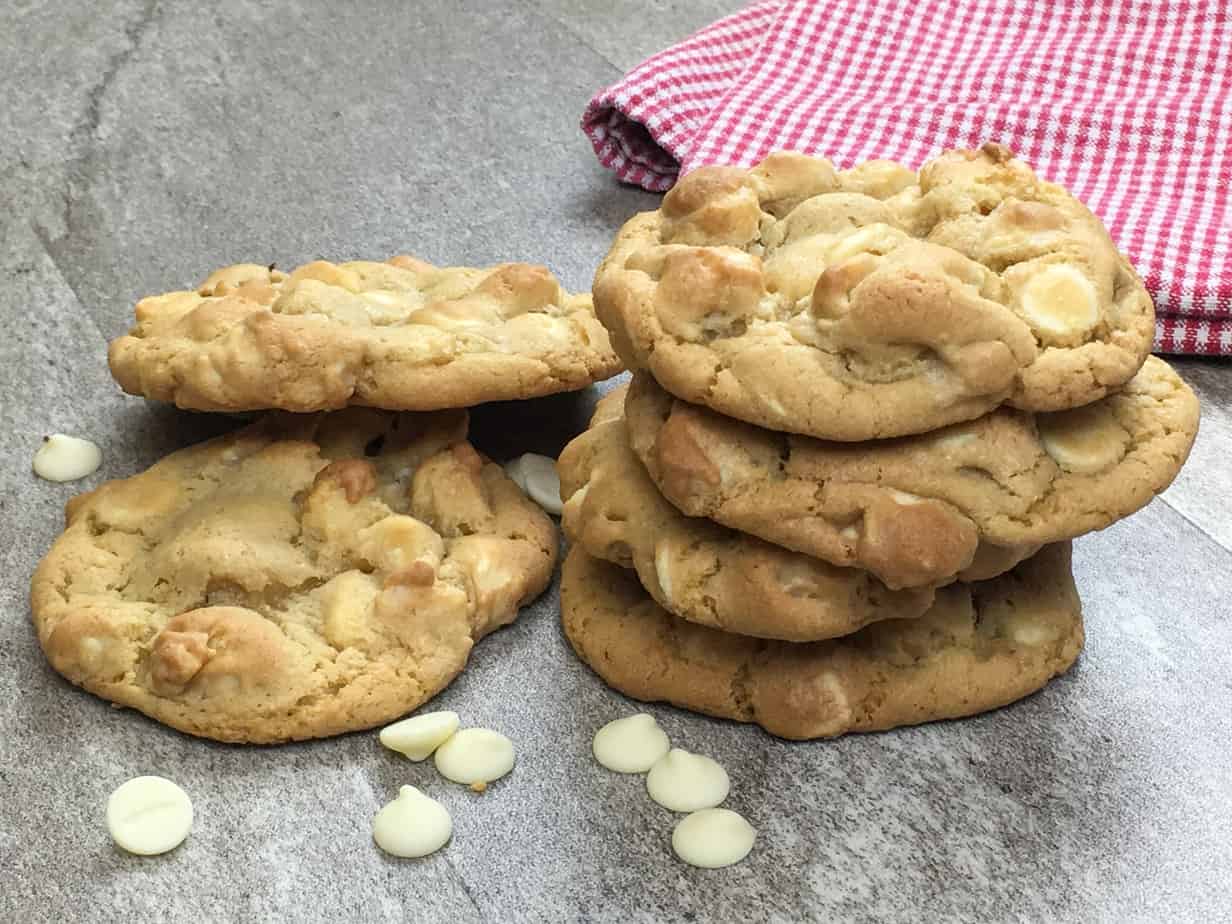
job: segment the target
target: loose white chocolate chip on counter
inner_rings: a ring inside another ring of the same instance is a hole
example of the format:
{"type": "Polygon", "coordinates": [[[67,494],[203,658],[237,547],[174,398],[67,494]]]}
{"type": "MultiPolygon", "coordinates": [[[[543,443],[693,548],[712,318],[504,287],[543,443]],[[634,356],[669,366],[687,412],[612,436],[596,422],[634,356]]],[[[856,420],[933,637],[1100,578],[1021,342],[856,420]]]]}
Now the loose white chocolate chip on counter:
{"type": "Polygon", "coordinates": [[[694,812],[719,805],[727,797],[730,787],[729,777],[724,768],[713,759],[677,748],[672,748],[650,768],[646,781],[648,795],[656,802],[674,812],[694,812]]]}
{"type": "Polygon", "coordinates": [[[437,711],[410,717],[386,727],[379,733],[379,740],[385,747],[403,754],[412,761],[423,761],[458,730],[460,723],[458,713],[451,711],[437,711]]]}
{"type": "Polygon", "coordinates": [[[595,758],[603,766],[618,773],[642,773],[647,771],[670,750],[670,744],[667,735],[658,725],[654,717],[646,713],[640,713],[612,721],[603,726],[595,735],[592,747],[595,758]]]}
{"type": "Polygon", "coordinates": [[[372,829],[374,841],[383,851],[397,857],[418,858],[434,853],[447,843],[452,834],[452,820],[445,807],[413,786],[406,785],[401,787],[397,798],[383,807],[374,817],[372,829]]]}
{"type": "Polygon", "coordinates": [[[466,728],[457,732],[435,751],[434,759],[437,770],[449,780],[466,785],[486,784],[505,776],[514,767],[515,757],[513,745],[509,738],[497,732],[483,728],[466,728]]]}
{"type": "Polygon", "coordinates": [[[158,855],[171,850],[184,841],[193,824],[193,808],[187,792],[173,782],[160,776],[142,776],[128,780],[111,793],[106,808],[106,819],[109,832],[116,844],[130,853],[146,856],[158,855]]]}
{"type": "Polygon", "coordinates": [[[1132,438],[1107,408],[1100,405],[1088,405],[1071,410],[1037,415],[1037,427],[1044,450],[1063,470],[1077,474],[1094,474],[1105,470],[1122,460],[1132,438]]]}
{"type": "Polygon", "coordinates": [[[562,502],[560,496],[560,484],[555,461],[549,457],[533,453],[526,453],[506,463],[505,468],[507,474],[531,499],[549,513],[558,516],[562,513],[562,502]]]}
{"type": "Polygon", "coordinates": [[[1049,266],[1029,279],[1022,290],[1021,299],[1022,309],[1027,319],[1038,331],[1055,335],[1084,334],[1096,324],[1099,315],[1097,294],[1094,285],[1082,272],[1072,266],[1058,264],[1049,266]]]}
{"type": "Polygon", "coordinates": [[[67,482],[86,477],[98,469],[101,463],[101,452],[98,446],[91,441],[62,434],[53,434],[45,438],[33,461],[33,470],[38,477],[55,482],[67,482]]]}
{"type": "Polygon", "coordinates": [[[754,844],[757,832],[742,816],[731,810],[720,808],[707,808],[688,815],[677,824],[672,835],[672,849],[680,859],[692,866],[711,869],[726,867],[738,862],[748,855],[754,844]]]}

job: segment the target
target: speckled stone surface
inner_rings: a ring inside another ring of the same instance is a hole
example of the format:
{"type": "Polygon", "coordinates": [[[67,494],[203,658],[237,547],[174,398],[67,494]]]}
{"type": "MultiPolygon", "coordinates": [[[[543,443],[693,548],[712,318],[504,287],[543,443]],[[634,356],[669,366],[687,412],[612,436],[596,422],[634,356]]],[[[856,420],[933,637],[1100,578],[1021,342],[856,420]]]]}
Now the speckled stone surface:
{"type": "MultiPolygon", "coordinates": [[[[612,776],[592,762],[588,743],[598,725],[636,709],[577,663],[560,634],[555,589],[477,649],[470,668],[435,704],[510,734],[520,750],[516,771],[480,797],[380,747],[373,733],[280,748],[231,748],[187,738],[72,689],[45,666],[28,621],[27,579],[59,528],[62,505],[73,491],[140,470],[167,451],[234,426],[228,419],[190,415],[121,396],[106,375],[104,341],[124,329],[135,297],[194,282],[212,267],[239,260],[296,261],[411,251],[435,261],[541,260],[583,288],[619,222],[656,199],[616,185],[594,162],[575,122],[588,95],[645,55],[731,7],[723,2],[364,4],[243,0],[93,4],[20,0],[0,8],[0,319],[0,800],[0,921],[1039,921],[1228,921],[1232,900],[1232,509],[1232,363],[1180,362],[1204,399],[1204,426],[1190,465],[1169,493],[1135,518],[1076,544],[1077,579],[1086,604],[1089,646],[1073,672],[1027,702],[974,720],[812,744],[788,744],[751,729],[654,707],[676,744],[718,757],[732,774],[730,805],[762,832],[749,860],[724,872],[691,870],[671,858],[672,815],[646,799],[640,778],[612,776]],[[161,859],[130,858],[111,845],[103,821],[104,799],[119,782],[143,772],[170,775],[193,795],[198,817],[189,841],[161,859]],[[452,844],[426,861],[391,861],[370,843],[370,817],[407,782],[446,803],[456,822],[452,844]],[[88,436],[104,447],[104,469],[77,487],[39,482],[28,467],[43,433],[56,430],[88,436]]],[[[529,449],[554,453],[585,421],[596,393],[476,411],[476,442],[498,456],[529,449]]]]}

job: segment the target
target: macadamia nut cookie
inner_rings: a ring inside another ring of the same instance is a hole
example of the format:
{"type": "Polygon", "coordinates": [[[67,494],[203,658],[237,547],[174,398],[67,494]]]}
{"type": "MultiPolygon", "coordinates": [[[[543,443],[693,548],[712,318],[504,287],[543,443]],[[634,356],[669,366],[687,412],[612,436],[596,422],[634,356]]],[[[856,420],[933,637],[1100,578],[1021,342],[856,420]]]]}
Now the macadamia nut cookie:
{"type": "Polygon", "coordinates": [[[1097,400],[1132,379],[1150,351],[1154,328],[1153,306],[1144,287],[1094,214],[1059,186],[1041,180],[1003,146],[990,143],[979,150],[947,152],[914,173],[897,164],[876,161],[838,172],[825,160],[792,153],[772,154],[754,168],[703,167],[687,175],[667,194],[659,211],[637,215],[625,225],[596,275],[595,307],[629,367],[647,369],[672,395],[760,426],[833,440],[854,441],[919,433],[983,415],[1003,403],[1031,411],[1059,411],[1097,400]]]}
{"type": "Polygon", "coordinates": [[[624,388],[609,394],[600,402],[590,429],[573,440],[561,454],[558,464],[564,501],[563,526],[567,536],[591,555],[634,570],[657,603],[683,619],[745,635],[801,641],[845,635],[877,620],[920,616],[933,601],[933,587],[893,591],[867,571],[841,567],[780,547],[705,519],[687,517],[661,496],[630,447],[622,412],[624,388]]]}
{"type": "Polygon", "coordinates": [[[136,326],[109,346],[110,369],[125,391],[194,409],[235,411],[271,408],[303,412],[363,405],[398,410],[433,410],[466,407],[489,401],[529,398],[578,389],[615,374],[622,368],[586,294],[568,295],[546,267],[514,263],[483,269],[437,267],[404,255],[385,262],[310,263],[287,274],[266,266],[242,264],[215,271],[198,289],[144,298],[136,307],[136,326]]]}
{"type": "Polygon", "coordinates": [[[939,590],[934,604],[921,618],[878,622],[848,637],[802,644],[749,638],[677,619],[655,603],[630,572],[589,556],[582,547],[571,548],[562,573],[561,606],[564,631],[578,655],[609,685],[634,699],[665,702],[708,715],[758,724],[774,735],[794,739],[824,738],[971,715],[1001,707],[1036,691],[1074,664],[1084,642],[1081,608],[1071,575],[1069,543],[1052,545],[995,580],[971,584],[956,583],[939,590]]]}
{"type": "Polygon", "coordinates": [[[709,518],[777,544],[842,565],[868,569],[892,588],[940,583],[958,575],[969,581],[993,576],[986,563],[1003,559],[1003,571],[1044,544],[1069,539],[1107,526],[1141,508],[1170,484],[1186,459],[1197,432],[1199,409],[1195,395],[1166,363],[1152,356],[1121,391],[1074,410],[1035,414],[1004,407],[978,419],[917,436],[855,444],[831,442],[763,429],[675,399],[644,373],[635,375],[624,406],[631,444],[660,491],[686,515],[709,518]]]}
{"type": "Polygon", "coordinates": [[[466,413],[394,414],[356,408],[311,416],[273,414],[236,433],[174,453],[139,475],[108,483],[68,502],[66,528],[32,577],[32,614],[40,641],[52,666],[76,685],[190,734],[226,741],[270,743],[331,735],[387,723],[433,697],[463,669],[475,641],[511,620],[549,583],[558,544],[554,525],[496,466],[466,443],[466,413]]]}

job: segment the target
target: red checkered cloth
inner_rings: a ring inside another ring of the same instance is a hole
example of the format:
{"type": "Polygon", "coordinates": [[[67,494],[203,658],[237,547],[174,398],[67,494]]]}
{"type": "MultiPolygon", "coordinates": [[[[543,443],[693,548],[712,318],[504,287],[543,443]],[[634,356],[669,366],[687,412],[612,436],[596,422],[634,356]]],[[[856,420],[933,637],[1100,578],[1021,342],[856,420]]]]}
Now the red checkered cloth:
{"type": "Polygon", "coordinates": [[[1232,7],[1226,0],[850,0],[765,0],[726,17],[643,63],[591,101],[582,122],[600,160],[623,180],[657,192],[669,189],[681,173],[707,163],[753,165],[772,150],[786,149],[822,154],[843,167],[877,156],[917,165],[942,150],[1004,141],[1043,175],[1069,188],[1099,214],[1144,278],[1158,309],[1156,348],[1162,352],[1232,355],[1232,7]]]}

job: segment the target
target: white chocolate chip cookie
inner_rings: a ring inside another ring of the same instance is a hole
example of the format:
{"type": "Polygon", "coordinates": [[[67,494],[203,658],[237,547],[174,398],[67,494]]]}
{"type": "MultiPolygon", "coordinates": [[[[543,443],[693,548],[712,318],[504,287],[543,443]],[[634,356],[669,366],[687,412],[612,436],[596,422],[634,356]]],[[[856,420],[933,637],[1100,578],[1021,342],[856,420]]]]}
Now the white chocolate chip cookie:
{"type": "Polygon", "coordinates": [[[1061,187],[1041,180],[1001,145],[989,144],[977,151],[947,152],[915,172],[881,161],[838,172],[825,160],[785,152],[772,154],[754,168],[704,167],[688,174],[667,194],[659,211],[638,215],[625,225],[595,277],[595,307],[627,365],[650,371],[666,390],[685,400],[763,427],[842,442],[920,433],[981,416],[1004,403],[1030,411],[1058,411],[1095,401],[1125,384],[1143,364],[1152,343],[1155,313],[1147,292],[1098,219],[1061,187]]]}
{"type": "Polygon", "coordinates": [[[659,604],[683,619],[751,636],[805,641],[844,635],[877,620],[910,618],[923,614],[933,599],[932,586],[892,591],[867,571],[841,567],[721,526],[707,519],[686,517],[659,493],[630,447],[622,410],[624,388],[611,392],[600,401],[590,429],[573,440],[561,454],[558,465],[565,502],[562,523],[568,537],[592,555],[636,570],[638,577],[659,604]]]}
{"type": "Polygon", "coordinates": [[[1044,545],[1105,527],[1139,509],[1170,484],[1188,455],[1198,426],[1198,402],[1193,393],[1167,364],[1153,356],[1122,390],[1078,409],[1034,415],[1004,407],[975,420],[917,436],[859,444],[836,443],[766,430],[673,398],[644,373],[635,374],[625,406],[630,442],[657,487],[682,513],[707,518],[835,564],[868,569],[893,588],[993,577],[1044,545]]]}
{"type": "Polygon", "coordinates": [[[955,583],[939,590],[933,607],[921,618],[878,622],[847,637],[802,644],[761,640],[727,633],[674,618],[652,600],[631,572],[591,557],[577,545],[570,550],[562,571],[561,608],[564,631],[576,652],[608,685],[638,700],[668,702],[696,712],[759,725],[777,736],[794,739],[824,738],[976,714],[999,707],[1033,693],[1073,664],[1084,642],[1080,605],[1070,570],[1069,543],[1049,545],[1002,577],[976,584],[955,583]]]}
{"type": "Polygon", "coordinates": [[[66,529],[33,575],[32,616],[50,665],[78,686],[191,734],[232,742],[278,742],[331,735],[378,725],[404,715],[440,691],[464,668],[474,642],[516,618],[519,608],[548,586],[557,547],[555,528],[547,516],[466,442],[466,413],[399,414],[357,409],[307,416],[274,414],[236,433],[174,453],[140,475],[107,484],[68,503],[66,529]]]}
{"type": "Polygon", "coordinates": [[[302,412],[362,405],[398,410],[431,410],[466,407],[489,401],[528,398],[579,389],[619,372],[620,364],[586,294],[568,295],[545,267],[512,263],[487,269],[441,268],[402,255],[386,262],[310,263],[287,274],[266,266],[243,264],[216,271],[197,289],[144,298],[136,307],[136,326],[109,346],[110,371],[125,391],[199,410],[255,410],[271,408],[302,412]]]}

